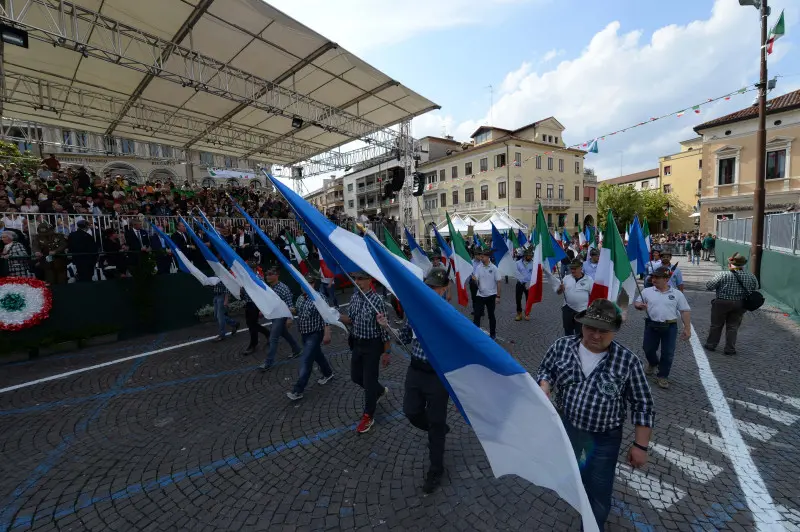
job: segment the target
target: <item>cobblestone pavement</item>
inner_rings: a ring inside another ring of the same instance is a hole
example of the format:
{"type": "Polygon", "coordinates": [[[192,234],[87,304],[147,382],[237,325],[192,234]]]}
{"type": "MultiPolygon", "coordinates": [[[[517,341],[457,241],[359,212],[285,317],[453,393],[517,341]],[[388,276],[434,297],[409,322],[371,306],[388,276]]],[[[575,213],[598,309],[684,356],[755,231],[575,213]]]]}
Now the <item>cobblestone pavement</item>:
{"type": "MultiPolygon", "coordinates": [[[[402,385],[408,360],[398,353],[382,377],[392,392],[379,407],[377,424],[369,433],[359,436],[353,430],[362,408],[362,394],[349,380],[349,354],[343,334],[335,333],[334,343],[326,348],[337,377],[324,387],[313,378],[302,402],[290,403],[284,395],[296,378],[298,361],[285,359],[289,350],[282,344],[278,366],[268,373],[253,370],[264,354],[262,342],[258,359],[241,356],[247,333],[220,343],[199,342],[0,394],[0,530],[215,530],[224,529],[271,530],[370,529],[381,530],[578,530],[578,515],[554,494],[515,477],[494,478],[479,442],[451,404],[446,456],[447,474],[441,491],[425,497],[420,488],[428,454],[425,438],[402,417],[402,385]]],[[[654,389],[658,418],[650,462],[643,472],[619,466],[609,530],[753,530],[771,508],[768,498],[753,492],[761,476],[785,529],[800,530],[800,384],[796,367],[800,330],[776,309],[765,308],[745,318],[736,358],[708,352],[709,369],[720,386],[707,394],[709,372],[702,375],[690,343],[680,341],[673,371],[672,389],[654,389]],[[730,434],[741,435],[744,444],[738,448],[730,442],[730,434]],[[747,469],[744,455],[751,456],[756,470],[747,469]]],[[[97,348],[72,355],[0,366],[0,388],[212,336],[213,326],[199,326],[194,329],[97,348]]],[[[515,357],[534,372],[547,347],[560,333],[559,299],[549,289],[530,322],[513,322],[513,286],[508,284],[500,304],[498,334],[515,357]]],[[[683,266],[695,330],[703,339],[708,327],[711,294],[699,290],[717,266],[707,263],[683,266]]],[[[618,338],[641,355],[642,315],[633,309],[618,338]]]]}

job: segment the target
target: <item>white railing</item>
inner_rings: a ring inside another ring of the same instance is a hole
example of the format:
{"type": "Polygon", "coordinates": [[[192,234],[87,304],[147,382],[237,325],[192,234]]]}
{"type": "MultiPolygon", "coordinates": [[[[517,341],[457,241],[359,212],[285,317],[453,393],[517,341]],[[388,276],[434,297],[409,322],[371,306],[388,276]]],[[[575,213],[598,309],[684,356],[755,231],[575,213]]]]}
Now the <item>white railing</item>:
{"type": "MultiPolygon", "coordinates": [[[[765,215],[763,245],[764,249],[791,254],[800,254],[800,213],[789,213],[765,215]]],[[[717,237],[722,240],[743,244],[752,244],[752,217],[717,221],[717,237]]]]}

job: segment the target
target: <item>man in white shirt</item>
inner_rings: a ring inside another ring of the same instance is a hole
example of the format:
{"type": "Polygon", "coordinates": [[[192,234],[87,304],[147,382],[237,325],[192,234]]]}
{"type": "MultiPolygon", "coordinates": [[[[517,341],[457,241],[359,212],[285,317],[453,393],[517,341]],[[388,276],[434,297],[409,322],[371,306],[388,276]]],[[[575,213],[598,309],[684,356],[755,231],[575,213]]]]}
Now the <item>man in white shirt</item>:
{"type": "Polygon", "coordinates": [[[491,263],[490,258],[492,250],[480,250],[477,252],[482,262],[474,268],[473,276],[478,286],[477,294],[474,299],[474,305],[475,311],[473,323],[480,328],[480,322],[485,308],[488,314],[489,326],[489,334],[493,340],[496,336],[496,328],[495,307],[498,300],[499,302],[501,293],[500,284],[501,276],[499,271],[495,265],[491,263]]]}
{"type": "Polygon", "coordinates": [[[592,248],[589,253],[589,259],[583,263],[583,270],[584,274],[593,279],[595,277],[599,261],[600,255],[600,251],[596,248],[592,248]]]}
{"type": "Polygon", "coordinates": [[[575,259],[569,265],[570,271],[570,275],[565,277],[560,285],[556,285],[556,294],[564,294],[564,299],[565,303],[562,309],[562,319],[565,336],[572,336],[581,330],[576,327],[574,319],[576,314],[587,309],[589,298],[593,285],[593,279],[585,274],[582,268],[584,263],[579,259],[575,259]]]}
{"type": "MultiPolygon", "coordinates": [[[[533,264],[532,260],[533,252],[530,248],[524,250],[523,258],[516,262],[517,278],[515,297],[517,314],[514,321],[519,321],[523,318],[522,303],[522,298],[524,294],[527,303],[527,296],[528,292],[527,288],[531,281],[533,264]]],[[[524,318],[527,322],[530,319],[528,314],[524,314],[524,318]]]]}
{"type": "Polygon", "coordinates": [[[671,271],[666,267],[662,267],[655,270],[651,276],[654,286],[644,289],[634,303],[636,308],[647,312],[643,342],[643,347],[648,363],[645,371],[646,375],[653,375],[657,369],[656,382],[659,387],[665,389],[669,388],[669,375],[674,356],[677,337],[677,323],[679,319],[683,322],[683,331],[681,335],[682,340],[687,340],[691,337],[690,307],[683,293],[670,285],[671,271]],[[661,350],[661,356],[656,355],[660,344],[661,350]]]}

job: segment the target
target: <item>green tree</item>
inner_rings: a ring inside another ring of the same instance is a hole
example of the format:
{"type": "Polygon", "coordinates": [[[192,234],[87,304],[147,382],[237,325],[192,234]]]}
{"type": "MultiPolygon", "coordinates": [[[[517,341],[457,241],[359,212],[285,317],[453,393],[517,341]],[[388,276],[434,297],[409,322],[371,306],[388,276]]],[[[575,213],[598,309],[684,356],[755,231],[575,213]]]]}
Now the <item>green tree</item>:
{"type": "Polygon", "coordinates": [[[642,199],[642,204],[640,216],[648,220],[652,230],[654,228],[662,229],[662,220],[667,219],[668,206],[672,207],[676,200],[670,195],[656,189],[651,189],[638,192],[642,199]]]}
{"type": "Polygon", "coordinates": [[[0,140],[0,162],[6,165],[13,163],[26,175],[35,174],[41,164],[41,160],[28,151],[21,153],[16,143],[4,141],[0,140]]]}
{"type": "Polygon", "coordinates": [[[634,215],[642,211],[643,203],[641,192],[636,190],[633,186],[615,186],[601,183],[598,189],[598,214],[600,225],[604,225],[605,219],[604,213],[611,209],[618,228],[623,235],[628,224],[632,222],[634,215]]]}

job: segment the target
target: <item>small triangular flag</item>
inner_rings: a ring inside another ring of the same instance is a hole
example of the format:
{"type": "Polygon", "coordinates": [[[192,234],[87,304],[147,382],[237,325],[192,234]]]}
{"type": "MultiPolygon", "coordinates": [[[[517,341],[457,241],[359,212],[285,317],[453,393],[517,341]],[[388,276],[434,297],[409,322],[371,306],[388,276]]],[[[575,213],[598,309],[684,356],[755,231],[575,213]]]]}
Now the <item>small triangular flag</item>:
{"type": "Polygon", "coordinates": [[[700,106],[698,105],[694,106],[692,108],[695,114],[699,114],[701,113],[700,106]]]}

